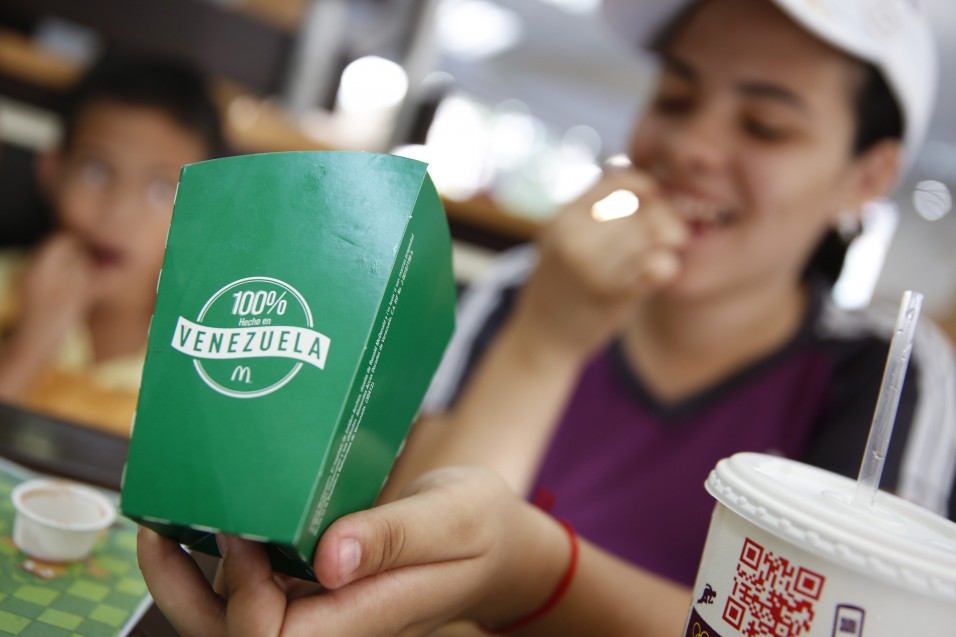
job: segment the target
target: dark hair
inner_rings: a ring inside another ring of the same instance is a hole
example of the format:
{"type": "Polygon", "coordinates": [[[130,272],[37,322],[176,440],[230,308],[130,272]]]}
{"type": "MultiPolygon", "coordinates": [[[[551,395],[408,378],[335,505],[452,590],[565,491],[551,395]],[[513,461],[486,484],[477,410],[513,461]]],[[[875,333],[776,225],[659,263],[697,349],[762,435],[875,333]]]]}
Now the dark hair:
{"type": "Polygon", "coordinates": [[[864,76],[856,92],[855,111],[857,125],[853,150],[854,155],[861,154],[880,141],[887,139],[902,140],[904,132],[904,121],[898,100],[888,85],[882,73],[873,64],[863,63],[864,76]]]}
{"type": "MultiPolygon", "coordinates": [[[[853,105],[856,125],[851,151],[854,156],[858,156],[884,139],[903,139],[904,121],[899,102],[887,83],[884,76],[873,64],[858,60],[862,71],[862,77],[856,89],[853,105]]],[[[809,259],[804,272],[804,278],[821,277],[831,285],[836,282],[842,270],[849,242],[834,230],[830,230],[824,236],[809,259]]],[[[656,53],[663,53],[682,30],[691,17],[701,6],[703,2],[693,2],[681,11],[658,31],[652,39],[649,48],[656,53]]]]}
{"type": "MultiPolygon", "coordinates": [[[[852,152],[854,156],[858,156],[879,142],[885,139],[903,139],[903,118],[899,104],[880,71],[873,64],[863,63],[863,79],[856,91],[854,107],[855,113],[856,128],[852,152]]],[[[840,276],[851,238],[844,238],[835,230],[831,229],[824,236],[809,259],[803,277],[822,276],[825,281],[832,285],[840,276]]]]}
{"type": "Polygon", "coordinates": [[[90,105],[98,101],[111,100],[125,104],[159,109],[180,125],[200,137],[209,158],[219,156],[224,150],[219,112],[202,73],[192,65],[179,59],[128,53],[114,53],[99,59],[69,91],[65,96],[61,111],[64,124],[63,147],[68,148],[73,143],[79,118],[90,105]]]}

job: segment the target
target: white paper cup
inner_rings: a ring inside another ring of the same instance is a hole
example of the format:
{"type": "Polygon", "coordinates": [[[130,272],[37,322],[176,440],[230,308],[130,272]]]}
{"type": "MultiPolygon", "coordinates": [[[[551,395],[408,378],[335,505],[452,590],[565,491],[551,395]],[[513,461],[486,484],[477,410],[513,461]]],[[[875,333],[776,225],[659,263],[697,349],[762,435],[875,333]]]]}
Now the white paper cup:
{"type": "Polygon", "coordinates": [[[696,583],[685,634],[689,637],[892,637],[952,634],[956,626],[956,525],[942,517],[895,496],[880,491],[873,511],[850,506],[856,481],[794,461],[762,454],[742,453],[720,461],[705,485],[717,501],[696,583]]]}
{"type": "Polygon", "coordinates": [[[36,559],[49,562],[63,562],[80,560],[89,555],[100,533],[114,522],[116,514],[114,505],[102,494],[88,487],[63,480],[49,479],[37,479],[21,483],[13,489],[12,498],[16,511],[13,533],[13,541],[21,551],[36,559]]]}

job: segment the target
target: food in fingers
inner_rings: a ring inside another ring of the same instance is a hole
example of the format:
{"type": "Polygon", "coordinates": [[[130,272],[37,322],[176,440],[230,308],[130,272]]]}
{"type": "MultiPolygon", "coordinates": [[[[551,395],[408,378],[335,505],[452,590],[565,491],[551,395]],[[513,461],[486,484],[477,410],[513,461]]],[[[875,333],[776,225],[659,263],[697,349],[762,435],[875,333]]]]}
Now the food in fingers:
{"type": "Polygon", "coordinates": [[[677,276],[682,266],[682,250],[688,239],[687,227],[666,200],[658,198],[649,199],[649,203],[633,215],[610,223],[603,229],[610,234],[605,249],[613,256],[609,259],[614,271],[608,274],[616,284],[616,288],[630,293],[648,291],[667,283],[677,276]]]}

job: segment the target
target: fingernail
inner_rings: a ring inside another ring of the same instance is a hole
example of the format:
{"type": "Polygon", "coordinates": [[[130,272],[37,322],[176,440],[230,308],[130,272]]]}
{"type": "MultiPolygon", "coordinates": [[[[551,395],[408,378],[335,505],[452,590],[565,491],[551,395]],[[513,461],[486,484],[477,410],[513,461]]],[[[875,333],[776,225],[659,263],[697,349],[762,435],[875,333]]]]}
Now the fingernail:
{"type": "Polygon", "coordinates": [[[144,526],[139,526],[137,530],[137,543],[155,543],[159,536],[155,532],[148,528],[144,526]]]}
{"type": "Polygon", "coordinates": [[[361,560],[361,545],[354,539],[348,538],[342,540],[340,544],[338,556],[339,560],[339,571],[342,578],[348,580],[358,570],[361,560]]]}

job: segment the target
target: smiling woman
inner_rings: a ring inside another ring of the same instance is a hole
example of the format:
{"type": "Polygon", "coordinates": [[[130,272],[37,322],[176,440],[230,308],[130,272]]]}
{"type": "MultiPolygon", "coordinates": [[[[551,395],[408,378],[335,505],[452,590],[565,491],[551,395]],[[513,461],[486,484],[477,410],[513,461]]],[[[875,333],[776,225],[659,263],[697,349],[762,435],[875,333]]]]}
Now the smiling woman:
{"type": "MultiPolygon", "coordinates": [[[[935,77],[928,27],[906,2],[813,2],[801,0],[703,0],[696,2],[609,2],[614,26],[633,42],[648,43],[661,60],[658,88],[630,138],[631,168],[609,169],[599,184],[557,217],[538,245],[504,256],[496,273],[463,298],[458,332],[428,399],[432,418],[421,423],[400,466],[404,477],[441,464],[486,464],[501,472],[520,493],[554,499],[554,511],[602,548],[685,586],[693,581],[712,505],[701,485],[717,460],[741,450],[770,451],[854,475],[874,409],[893,318],[892,311],[845,312],[832,303],[830,249],[843,219],[893,188],[902,165],[915,153],[927,124],[935,77]],[[640,211],[619,220],[593,223],[594,204],[623,189],[640,198],[640,211]],[[878,11],[895,11],[897,30],[871,29],[878,11]]],[[[930,440],[951,439],[956,426],[945,384],[929,371],[954,369],[950,349],[932,324],[921,329],[890,458],[890,482],[885,486],[938,511],[944,512],[952,483],[954,458],[930,440]]]]}

